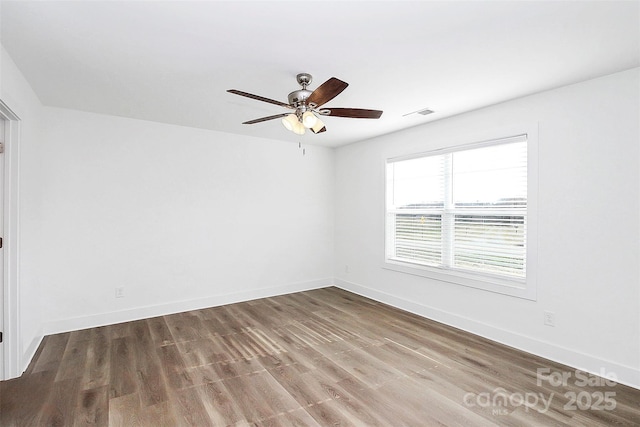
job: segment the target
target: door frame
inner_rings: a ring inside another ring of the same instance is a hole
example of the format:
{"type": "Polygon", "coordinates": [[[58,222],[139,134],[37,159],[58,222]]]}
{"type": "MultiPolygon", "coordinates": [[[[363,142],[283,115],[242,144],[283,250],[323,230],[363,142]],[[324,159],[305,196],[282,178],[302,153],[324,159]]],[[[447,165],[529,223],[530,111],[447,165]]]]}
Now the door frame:
{"type": "Polygon", "coordinates": [[[3,342],[0,346],[3,356],[4,366],[0,366],[0,381],[20,376],[22,372],[21,359],[22,349],[20,337],[19,294],[19,197],[20,129],[20,118],[0,99],[0,116],[5,122],[3,140],[4,138],[3,227],[3,254],[4,272],[1,285],[3,294],[3,342]]]}

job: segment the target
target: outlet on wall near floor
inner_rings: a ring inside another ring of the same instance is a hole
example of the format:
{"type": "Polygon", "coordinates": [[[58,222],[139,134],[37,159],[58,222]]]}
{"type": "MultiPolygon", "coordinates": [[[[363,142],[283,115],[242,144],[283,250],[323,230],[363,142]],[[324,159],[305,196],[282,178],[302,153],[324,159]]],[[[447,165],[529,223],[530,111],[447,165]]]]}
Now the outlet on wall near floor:
{"type": "Polygon", "coordinates": [[[124,287],[116,287],[115,290],[115,297],[118,298],[123,298],[124,296],[124,287]]]}
{"type": "Polygon", "coordinates": [[[546,311],[544,313],[544,323],[545,325],[555,327],[555,314],[554,312],[546,311]]]}

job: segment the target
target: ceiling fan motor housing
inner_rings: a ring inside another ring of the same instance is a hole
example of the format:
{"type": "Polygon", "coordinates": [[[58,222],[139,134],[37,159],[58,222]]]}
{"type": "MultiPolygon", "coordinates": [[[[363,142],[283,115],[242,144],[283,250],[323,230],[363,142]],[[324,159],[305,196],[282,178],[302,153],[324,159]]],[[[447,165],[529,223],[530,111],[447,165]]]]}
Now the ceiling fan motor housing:
{"type": "Polygon", "coordinates": [[[297,108],[301,106],[306,104],[306,101],[313,92],[305,89],[302,89],[291,92],[288,97],[289,104],[297,108]]]}
{"type": "Polygon", "coordinates": [[[292,92],[288,96],[288,100],[290,105],[297,109],[302,106],[302,112],[306,111],[306,101],[309,97],[313,91],[307,90],[307,86],[311,83],[312,79],[311,75],[307,73],[299,73],[296,77],[297,81],[303,88],[292,92]]]}

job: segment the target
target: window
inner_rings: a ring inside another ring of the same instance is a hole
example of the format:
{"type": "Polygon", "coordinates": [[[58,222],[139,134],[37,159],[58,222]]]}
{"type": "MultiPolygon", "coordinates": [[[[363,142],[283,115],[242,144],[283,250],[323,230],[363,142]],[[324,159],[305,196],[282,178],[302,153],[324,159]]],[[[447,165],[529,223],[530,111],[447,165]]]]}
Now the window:
{"type": "Polygon", "coordinates": [[[407,157],[388,159],[386,166],[386,264],[391,268],[433,277],[443,280],[493,290],[499,287],[522,289],[526,288],[528,268],[528,137],[524,134],[468,146],[407,157]]]}

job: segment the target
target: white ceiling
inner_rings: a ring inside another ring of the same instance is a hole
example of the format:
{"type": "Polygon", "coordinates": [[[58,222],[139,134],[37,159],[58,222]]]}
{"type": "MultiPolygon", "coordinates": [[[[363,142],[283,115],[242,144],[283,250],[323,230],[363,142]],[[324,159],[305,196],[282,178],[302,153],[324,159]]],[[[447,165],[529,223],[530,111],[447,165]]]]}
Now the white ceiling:
{"type": "Polygon", "coordinates": [[[507,2],[503,1],[318,1],[196,1],[103,1],[4,1],[0,2],[1,41],[43,103],[47,105],[281,140],[328,146],[343,145],[536,92],[640,66],[640,1],[507,2]],[[351,85],[325,107],[377,108],[385,112],[380,120],[326,117],[327,133],[299,137],[285,130],[278,120],[243,126],[243,121],[284,112],[282,107],[226,93],[233,88],[285,102],[288,93],[299,88],[294,76],[302,71],[313,75],[312,90],[333,75],[351,85]],[[403,115],[426,107],[437,112],[431,115],[403,115]]]}

